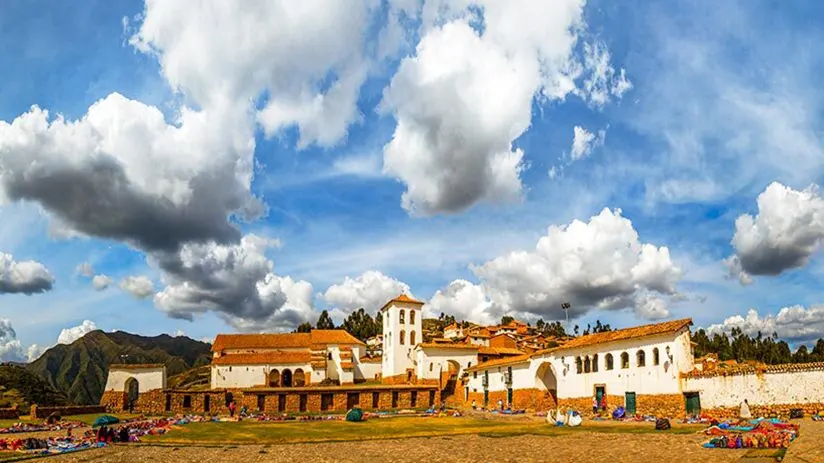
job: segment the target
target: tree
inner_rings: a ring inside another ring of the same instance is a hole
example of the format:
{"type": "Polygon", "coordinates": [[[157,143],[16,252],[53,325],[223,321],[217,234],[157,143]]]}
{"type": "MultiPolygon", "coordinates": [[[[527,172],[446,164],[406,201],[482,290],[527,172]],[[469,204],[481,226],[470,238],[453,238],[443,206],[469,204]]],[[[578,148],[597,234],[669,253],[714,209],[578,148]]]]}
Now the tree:
{"type": "Polygon", "coordinates": [[[308,333],[312,330],[312,326],[309,322],[305,322],[300,324],[297,328],[295,332],[298,333],[308,333]]]}
{"type": "Polygon", "coordinates": [[[340,328],[345,330],[360,340],[363,341],[380,333],[382,329],[382,319],[380,323],[373,319],[362,307],[356,311],[352,312],[344,321],[340,328]]]}
{"type": "Polygon", "coordinates": [[[335,329],[334,323],[326,310],[323,310],[320,315],[318,321],[316,325],[317,329],[335,329]]]}
{"type": "Polygon", "coordinates": [[[502,317],[500,323],[502,325],[507,325],[512,322],[514,321],[514,317],[506,315],[502,317]]]}

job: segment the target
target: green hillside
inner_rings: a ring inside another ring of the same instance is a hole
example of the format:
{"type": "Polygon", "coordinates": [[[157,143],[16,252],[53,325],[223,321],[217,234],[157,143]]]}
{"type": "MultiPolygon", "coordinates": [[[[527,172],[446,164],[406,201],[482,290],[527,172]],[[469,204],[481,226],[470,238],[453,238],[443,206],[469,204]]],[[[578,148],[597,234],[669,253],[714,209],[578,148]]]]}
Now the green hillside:
{"type": "Polygon", "coordinates": [[[64,405],[68,402],[64,393],[58,391],[46,382],[22,366],[13,364],[0,364],[0,408],[18,406],[22,411],[26,412],[31,404],[50,405],[64,405]]]}
{"type": "Polygon", "coordinates": [[[210,360],[210,345],[184,337],[173,337],[166,335],[151,337],[145,337],[122,332],[106,333],[100,330],[91,332],[69,345],[58,345],[48,350],[39,358],[26,366],[27,370],[40,377],[53,388],[63,392],[71,403],[80,404],[94,404],[98,403],[105,387],[109,364],[116,363],[154,363],[166,364],[168,376],[178,375],[192,368],[207,364],[210,360]]]}

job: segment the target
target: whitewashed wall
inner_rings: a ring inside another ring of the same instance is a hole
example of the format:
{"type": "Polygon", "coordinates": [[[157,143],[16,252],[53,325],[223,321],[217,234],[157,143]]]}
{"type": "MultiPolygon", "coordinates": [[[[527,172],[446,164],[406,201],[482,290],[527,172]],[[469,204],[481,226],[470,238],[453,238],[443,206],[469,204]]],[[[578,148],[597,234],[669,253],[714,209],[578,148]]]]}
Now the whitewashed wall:
{"type": "Polygon", "coordinates": [[[166,369],[162,367],[160,368],[130,369],[110,369],[108,375],[105,390],[112,391],[122,392],[126,390],[125,386],[126,382],[129,378],[135,378],[138,382],[140,392],[158,389],[166,389],[166,369]]]}
{"type": "Polygon", "coordinates": [[[387,377],[405,374],[407,369],[416,367],[413,362],[414,355],[412,351],[415,346],[410,344],[410,332],[415,331],[416,344],[422,342],[422,313],[421,306],[416,304],[393,302],[383,313],[384,324],[383,329],[384,342],[382,362],[383,375],[387,377]],[[399,315],[401,310],[405,311],[404,323],[400,323],[399,315]],[[410,323],[410,314],[413,310],[415,312],[414,323],[410,323]],[[404,330],[403,344],[401,344],[400,334],[404,330]]]}
{"type": "Polygon", "coordinates": [[[477,350],[471,349],[455,349],[427,347],[428,348],[418,348],[415,353],[417,362],[416,369],[416,374],[419,379],[440,379],[441,372],[449,372],[449,361],[455,361],[459,365],[458,376],[459,378],[465,369],[477,364],[477,350]]]}
{"type": "Polygon", "coordinates": [[[381,370],[382,366],[381,363],[356,363],[355,370],[354,369],[355,374],[354,377],[358,380],[374,380],[376,376],[381,374],[381,370]]]}
{"type": "Polygon", "coordinates": [[[485,370],[483,369],[475,371],[469,373],[468,387],[470,392],[484,392],[483,381],[484,371],[489,371],[489,378],[488,391],[503,391],[507,390],[507,386],[505,382],[505,374],[508,367],[512,367],[512,389],[521,389],[536,388],[532,365],[528,362],[523,363],[491,367],[485,370]]]}
{"type": "Polygon", "coordinates": [[[753,374],[682,379],[684,392],[699,392],[701,408],[736,407],[745,399],[752,405],[811,403],[824,403],[824,371],[820,370],[796,372],[765,373],[761,375],[753,374]]]}
{"type": "Polygon", "coordinates": [[[281,372],[285,369],[289,369],[293,374],[293,382],[294,380],[294,373],[297,369],[301,369],[305,372],[311,372],[311,366],[309,363],[306,364],[272,365],[252,365],[212,366],[212,388],[243,388],[268,385],[268,375],[271,370],[276,369],[281,372]]]}

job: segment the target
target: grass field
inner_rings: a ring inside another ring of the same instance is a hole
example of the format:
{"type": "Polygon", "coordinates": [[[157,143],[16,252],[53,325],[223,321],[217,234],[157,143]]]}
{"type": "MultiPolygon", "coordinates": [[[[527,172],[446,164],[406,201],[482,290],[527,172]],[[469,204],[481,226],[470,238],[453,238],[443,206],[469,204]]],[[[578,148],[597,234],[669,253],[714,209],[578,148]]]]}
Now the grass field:
{"type": "MultiPolygon", "coordinates": [[[[0,420],[0,428],[6,428],[11,426],[16,423],[40,424],[44,423],[44,419],[39,419],[33,420],[26,417],[22,417],[16,420],[0,420]]],[[[73,415],[64,417],[64,420],[71,421],[80,421],[90,425],[99,417],[107,414],[87,414],[85,415],[73,415]]],[[[132,414],[112,414],[110,415],[115,416],[122,420],[137,417],[140,415],[132,414]]]]}
{"type": "MultiPolygon", "coordinates": [[[[646,433],[655,432],[653,423],[587,423],[580,428],[556,427],[540,421],[512,421],[486,420],[467,417],[457,418],[446,417],[436,418],[399,417],[395,418],[373,419],[358,423],[339,421],[261,423],[252,421],[216,423],[193,423],[179,428],[164,436],[146,436],[144,442],[154,444],[185,445],[221,445],[314,443],[354,441],[477,434],[486,437],[509,437],[523,435],[534,435],[553,436],[583,431],[611,433],[646,433]]],[[[697,432],[695,427],[675,427],[665,433],[680,434],[697,432]]]]}

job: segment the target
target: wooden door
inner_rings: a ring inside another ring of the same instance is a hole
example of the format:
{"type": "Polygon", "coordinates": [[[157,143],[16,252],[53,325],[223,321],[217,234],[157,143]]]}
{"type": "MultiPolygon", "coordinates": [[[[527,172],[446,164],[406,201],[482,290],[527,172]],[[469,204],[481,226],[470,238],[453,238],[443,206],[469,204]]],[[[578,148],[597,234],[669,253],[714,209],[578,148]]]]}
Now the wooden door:
{"type": "Polygon", "coordinates": [[[627,414],[635,415],[636,411],[636,392],[625,392],[625,407],[627,414]]]}

